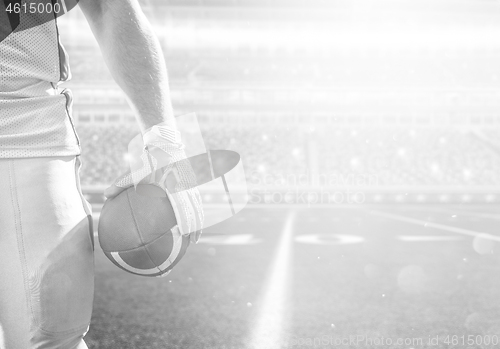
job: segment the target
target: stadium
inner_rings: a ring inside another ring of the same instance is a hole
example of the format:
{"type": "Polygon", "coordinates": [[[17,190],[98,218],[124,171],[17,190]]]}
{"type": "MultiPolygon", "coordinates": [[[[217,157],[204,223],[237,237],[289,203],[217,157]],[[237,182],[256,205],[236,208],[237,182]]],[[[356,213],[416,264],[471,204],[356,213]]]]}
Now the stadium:
{"type": "MultiPolygon", "coordinates": [[[[86,338],[90,348],[430,348],[491,348],[500,337],[500,304],[495,292],[500,282],[498,262],[500,175],[500,4],[494,0],[426,1],[374,1],[142,0],[141,4],[160,40],[169,72],[171,95],[176,115],[196,112],[207,149],[232,149],[242,156],[248,187],[236,189],[248,196],[248,207],[234,218],[206,230],[201,240],[166,279],[146,280],[123,273],[96,253],[96,294],[93,323],[86,338]]],[[[93,206],[96,223],[104,200],[103,190],[128,169],[127,144],[140,131],[125,97],[111,77],[82,14],[77,9],[60,19],[61,36],[71,57],[72,81],[66,84],[74,93],[73,117],[82,146],[82,190],[93,206]]],[[[208,210],[223,203],[225,197],[208,193],[202,198],[208,210]]]]}

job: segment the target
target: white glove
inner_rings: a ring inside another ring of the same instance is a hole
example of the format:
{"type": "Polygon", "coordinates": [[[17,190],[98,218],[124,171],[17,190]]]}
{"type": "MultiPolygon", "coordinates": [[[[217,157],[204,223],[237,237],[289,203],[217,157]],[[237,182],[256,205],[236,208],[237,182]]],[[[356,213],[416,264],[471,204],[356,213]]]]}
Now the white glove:
{"type": "Polygon", "coordinates": [[[143,138],[144,146],[140,158],[142,166],[132,172],[128,172],[117,179],[113,185],[106,189],[104,193],[107,198],[113,198],[125,189],[138,184],[153,184],[163,189],[172,204],[179,228],[182,235],[190,235],[191,242],[197,243],[202,232],[204,218],[201,197],[196,186],[196,176],[184,152],[184,146],[181,141],[179,132],[172,127],[164,126],[155,126],[144,134],[143,138]]]}

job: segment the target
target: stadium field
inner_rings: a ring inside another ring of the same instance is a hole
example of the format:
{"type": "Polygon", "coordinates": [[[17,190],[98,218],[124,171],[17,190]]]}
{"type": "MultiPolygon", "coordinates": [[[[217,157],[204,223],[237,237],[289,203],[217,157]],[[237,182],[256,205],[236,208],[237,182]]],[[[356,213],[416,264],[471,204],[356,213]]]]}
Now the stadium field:
{"type": "Polygon", "coordinates": [[[206,230],[200,242],[190,248],[181,263],[164,278],[143,278],[126,273],[109,262],[96,243],[96,288],[93,321],[86,339],[90,349],[105,348],[163,349],[178,348],[256,349],[303,348],[493,348],[500,345],[500,236],[500,211],[498,206],[432,205],[380,205],[376,206],[296,207],[250,206],[231,219],[206,230]]]}

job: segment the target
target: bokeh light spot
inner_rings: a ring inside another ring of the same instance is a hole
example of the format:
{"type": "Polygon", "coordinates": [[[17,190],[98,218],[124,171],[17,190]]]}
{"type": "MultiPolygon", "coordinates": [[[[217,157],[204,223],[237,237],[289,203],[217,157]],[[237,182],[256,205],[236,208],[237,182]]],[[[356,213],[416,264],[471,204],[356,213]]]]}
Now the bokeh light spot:
{"type": "Polygon", "coordinates": [[[484,233],[476,236],[473,240],[473,248],[477,253],[482,255],[491,254],[493,251],[495,242],[492,240],[489,234],[484,234],[484,233]]]}

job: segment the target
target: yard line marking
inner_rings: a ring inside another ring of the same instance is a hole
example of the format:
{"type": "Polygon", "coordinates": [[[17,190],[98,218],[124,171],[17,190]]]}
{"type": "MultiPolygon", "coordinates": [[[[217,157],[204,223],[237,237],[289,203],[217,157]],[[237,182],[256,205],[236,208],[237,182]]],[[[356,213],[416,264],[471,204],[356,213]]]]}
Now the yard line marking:
{"type": "Polygon", "coordinates": [[[0,348],[2,348],[6,347],[5,341],[6,343],[4,331],[2,327],[0,325],[0,348]]]}
{"type": "Polygon", "coordinates": [[[471,216],[475,217],[488,218],[496,220],[500,220],[500,216],[499,214],[479,213],[481,212],[462,210],[454,210],[448,209],[447,212],[449,213],[453,213],[457,214],[458,212],[458,216],[463,215],[471,216]]]}
{"type": "Polygon", "coordinates": [[[397,239],[406,242],[428,242],[447,241],[458,241],[463,240],[463,237],[453,236],[429,236],[409,235],[405,235],[401,236],[397,236],[397,239]]]}
{"type": "Polygon", "coordinates": [[[490,218],[496,220],[500,220],[500,214],[489,213],[485,213],[469,210],[462,208],[443,208],[433,207],[432,209],[424,208],[418,207],[420,208],[414,208],[411,210],[431,213],[434,212],[439,212],[451,214],[455,214],[459,216],[464,215],[475,217],[490,218]]]}
{"type": "Polygon", "coordinates": [[[300,243],[322,245],[336,245],[355,244],[364,242],[365,240],[363,237],[354,235],[338,234],[330,235],[332,234],[309,234],[307,235],[300,235],[295,237],[295,241],[300,243]]]}
{"type": "Polygon", "coordinates": [[[287,300],[287,296],[289,277],[289,268],[291,256],[293,226],[295,219],[295,211],[291,211],[287,216],[285,224],[276,253],[271,272],[269,273],[265,290],[263,294],[257,322],[250,341],[250,348],[255,349],[277,349],[283,347],[285,343],[283,337],[285,323],[285,308],[287,300]]]}
{"type": "Polygon", "coordinates": [[[500,237],[491,234],[465,229],[427,221],[394,214],[387,213],[374,210],[371,210],[370,213],[374,215],[404,222],[418,225],[442,230],[464,235],[475,237],[479,236],[484,239],[487,239],[495,241],[500,241],[500,237]]]}
{"type": "Polygon", "coordinates": [[[94,222],[93,227],[94,231],[93,234],[94,238],[98,238],[98,224],[100,216],[100,212],[93,212],[92,214],[93,224],[94,222]]]}
{"type": "Polygon", "coordinates": [[[247,234],[225,235],[213,235],[215,236],[210,235],[202,234],[201,239],[200,237],[199,243],[213,244],[218,245],[251,245],[261,243],[262,239],[255,238],[253,234],[247,234]]]}

